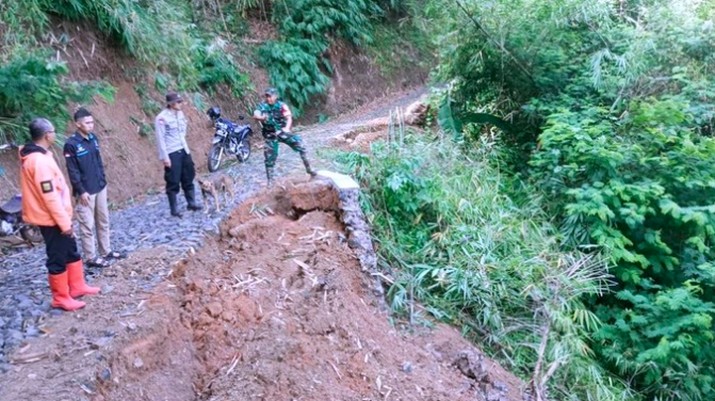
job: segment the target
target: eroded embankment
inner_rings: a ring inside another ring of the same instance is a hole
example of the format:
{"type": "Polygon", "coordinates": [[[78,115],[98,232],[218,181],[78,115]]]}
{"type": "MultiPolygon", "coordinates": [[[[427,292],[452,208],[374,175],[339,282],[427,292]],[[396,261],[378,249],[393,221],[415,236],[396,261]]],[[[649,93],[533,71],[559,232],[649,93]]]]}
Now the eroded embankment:
{"type": "Polygon", "coordinates": [[[369,400],[520,400],[518,381],[463,340],[457,331],[445,326],[408,333],[393,326],[382,305],[381,291],[369,270],[374,269],[374,257],[357,202],[357,191],[336,191],[329,180],[316,180],[305,183],[291,182],[244,202],[222,225],[220,238],[209,239],[203,248],[174,264],[165,284],[159,286],[143,307],[139,327],[123,340],[115,342],[103,363],[96,367],[97,385],[91,397],[95,400],[369,400]]]}

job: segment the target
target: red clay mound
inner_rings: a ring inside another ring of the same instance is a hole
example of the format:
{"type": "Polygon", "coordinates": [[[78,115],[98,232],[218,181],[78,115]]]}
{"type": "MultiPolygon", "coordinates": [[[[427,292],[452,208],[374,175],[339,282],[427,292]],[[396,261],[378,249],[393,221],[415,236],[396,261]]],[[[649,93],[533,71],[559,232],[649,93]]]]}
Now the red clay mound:
{"type": "Polygon", "coordinates": [[[346,241],[335,194],[327,184],[314,182],[276,191],[245,202],[223,226],[225,239],[200,252],[184,269],[185,307],[189,314],[199,357],[212,374],[205,376],[201,386],[202,399],[213,400],[473,400],[488,399],[519,400],[519,382],[494,363],[488,362],[453,329],[444,326],[415,336],[403,333],[391,326],[387,315],[379,311],[370,280],[346,241]]]}

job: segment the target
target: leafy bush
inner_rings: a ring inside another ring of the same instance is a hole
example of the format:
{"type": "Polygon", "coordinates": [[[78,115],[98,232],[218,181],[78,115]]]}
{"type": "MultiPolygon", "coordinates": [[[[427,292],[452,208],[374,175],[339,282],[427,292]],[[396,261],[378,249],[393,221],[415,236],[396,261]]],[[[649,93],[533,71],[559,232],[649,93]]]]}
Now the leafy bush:
{"type": "Polygon", "coordinates": [[[293,39],[279,42],[270,42],[260,48],[259,55],[262,63],[268,67],[270,79],[279,91],[298,111],[307,104],[311,97],[323,93],[330,81],[323,71],[330,71],[330,64],[318,56],[327,48],[327,42],[317,42],[306,39],[293,39]]]}
{"type": "Polygon", "coordinates": [[[216,43],[211,45],[197,47],[195,51],[197,53],[194,59],[196,64],[195,68],[199,72],[198,85],[210,93],[220,87],[228,88],[234,96],[240,97],[249,86],[249,78],[247,74],[241,73],[231,54],[225,51],[226,43],[216,43]]]}
{"type": "MultiPolygon", "coordinates": [[[[24,33],[13,36],[14,40],[26,44],[38,45],[33,39],[45,27],[51,14],[73,21],[90,21],[102,32],[118,43],[147,69],[155,69],[171,76],[171,82],[167,85],[187,90],[214,89],[221,85],[227,85],[234,95],[240,95],[247,86],[247,76],[242,74],[230,54],[211,37],[207,37],[192,22],[191,10],[187,2],[176,0],[160,0],[149,2],[126,0],[76,0],[65,2],[46,0],[34,0],[29,2],[29,8],[20,0],[10,0],[0,7],[0,15],[9,17],[4,29],[24,33]]],[[[4,25],[0,21],[0,31],[4,25]]]]}
{"type": "Polygon", "coordinates": [[[715,139],[692,134],[693,118],[682,111],[688,106],[673,100],[639,102],[631,107],[632,115],[619,127],[613,127],[606,111],[565,112],[551,116],[541,137],[542,148],[532,162],[538,173],[536,177],[555,202],[551,205],[563,213],[563,231],[574,245],[594,243],[607,250],[614,264],[612,272],[620,281],[616,292],[597,301],[596,305],[599,315],[606,324],[597,336],[600,354],[621,373],[634,377],[640,387],[664,399],[711,399],[715,392],[712,381],[715,376],[715,338],[713,320],[715,316],[715,267],[711,263],[715,255],[711,245],[715,239],[715,165],[715,139]]]}
{"type": "Polygon", "coordinates": [[[273,19],[278,22],[282,38],[265,44],[259,52],[262,63],[268,70],[273,84],[280,89],[283,96],[299,111],[306,105],[311,97],[324,92],[329,81],[328,75],[331,71],[330,65],[323,53],[327,50],[330,38],[341,38],[355,45],[372,42],[371,19],[380,13],[380,9],[372,0],[296,0],[289,6],[275,8],[273,19]]]}
{"type": "Polygon", "coordinates": [[[109,100],[113,98],[114,90],[110,85],[94,82],[71,82],[62,77],[69,72],[65,63],[50,60],[48,54],[40,53],[30,53],[17,49],[0,66],[0,142],[21,141],[29,139],[27,125],[32,118],[42,116],[51,120],[60,136],[66,130],[66,122],[71,118],[67,106],[71,102],[86,102],[96,95],[100,95],[109,100]]]}

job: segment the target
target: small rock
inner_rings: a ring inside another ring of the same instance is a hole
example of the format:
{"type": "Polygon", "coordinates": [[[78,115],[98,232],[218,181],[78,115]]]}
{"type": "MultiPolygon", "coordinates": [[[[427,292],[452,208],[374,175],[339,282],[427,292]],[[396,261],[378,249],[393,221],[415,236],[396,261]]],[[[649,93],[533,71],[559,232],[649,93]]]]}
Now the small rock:
{"type": "Polygon", "coordinates": [[[16,302],[16,307],[20,309],[29,309],[33,307],[34,307],[34,303],[28,296],[21,294],[15,296],[16,302]]]}
{"type": "Polygon", "coordinates": [[[102,337],[93,341],[90,346],[93,349],[98,349],[106,347],[111,342],[112,338],[113,337],[102,337]]]}
{"type": "Polygon", "coordinates": [[[489,401],[508,401],[508,399],[504,393],[493,389],[491,389],[487,392],[486,396],[486,400],[489,401]]]}
{"type": "MultiPolygon", "coordinates": [[[[45,313],[43,310],[39,309],[34,309],[30,310],[30,315],[34,318],[36,319],[41,317],[45,315],[45,313]]],[[[40,304],[42,307],[42,302],[40,304]]]]}
{"type": "Polygon", "coordinates": [[[486,381],[488,376],[488,372],[484,364],[483,357],[482,355],[471,351],[462,351],[453,362],[453,365],[457,367],[461,372],[464,375],[479,382],[486,381]]]}
{"type": "Polygon", "coordinates": [[[33,380],[37,378],[37,374],[33,373],[31,373],[27,375],[28,379],[29,379],[33,380]]]}
{"type": "Polygon", "coordinates": [[[11,329],[7,331],[6,338],[13,341],[13,342],[17,342],[21,341],[24,337],[22,333],[19,330],[11,329]]]}
{"type": "Polygon", "coordinates": [[[508,386],[504,383],[500,381],[494,381],[492,384],[493,387],[498,390],[503,392],[507,392],[508,390],[508,386]]]}
{"type": "Polygon", "coordinates": [[[411,373],[413,369],[411,362],[407,361],[405,361],[402,365],[402,371],[406,373],[411,373]]]}
{"type": "Polygon", "coordinates": [[[7,363],[3,362],[1,363],[0,364],[0,373],[6,373],[11,370],[11,365],[7,363]]]}
{"type": "Polygon", "coordinates": [[[25,329],[25,335],[28,337],[36,337],[40,335],[40,331],[34,326],[30,325],[25,329]]]}
{"type": "Polygon", "coordinates": [[[140,368],[144,366],[144,362],[143,361],[140,357],[136,357],[133,362],[133,366],[136,368],[140,368]]]}
{"type": "Polygon", "coordinates": [[[111,369],[107,367],[105,367],[98,375],[98,379],[101,381],[106,382],[110,380],[111,378],[111,369]]]}
{"type": "Polygon", "coordinates": [[[223,309],[220,303],[216,302],[212,302],[207,305],[207,310],[210,316],[214,318],[220,316],[223,310],[223,309]]]}

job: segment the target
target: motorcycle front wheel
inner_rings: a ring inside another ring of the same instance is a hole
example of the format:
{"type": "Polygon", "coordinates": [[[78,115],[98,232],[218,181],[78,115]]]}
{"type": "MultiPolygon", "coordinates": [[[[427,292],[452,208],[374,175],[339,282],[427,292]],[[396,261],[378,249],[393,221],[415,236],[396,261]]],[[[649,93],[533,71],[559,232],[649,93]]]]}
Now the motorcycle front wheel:
{"type": "Polygon", "coordinates": [[[241,163],[247,161],[250,156],[251,152],[251,144],[249,139],[245,138],[241,143],[238,149],[236,154],[237,160],[241,163]]]}
{"type": "Polygon", "coordinates": [[[224,152],[224,147],[219,143],[215,143],[217,144],[213,144],[209,152],[208,159],[208,170],[213,173],[219,169],[224,152]]]}
{"type": "Polygon", "coordinates": [[[27,225],[20,228],[19,233],[22,238],[27,241],[33,243],[39,243],[43,241],[43,238],[39,228],[40,227],[27,225]]]}

